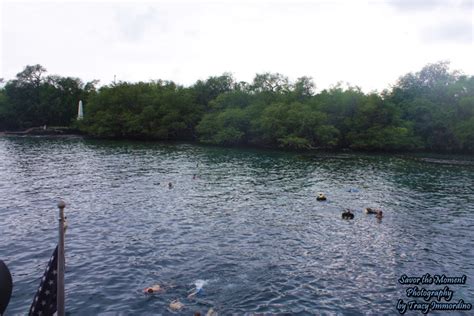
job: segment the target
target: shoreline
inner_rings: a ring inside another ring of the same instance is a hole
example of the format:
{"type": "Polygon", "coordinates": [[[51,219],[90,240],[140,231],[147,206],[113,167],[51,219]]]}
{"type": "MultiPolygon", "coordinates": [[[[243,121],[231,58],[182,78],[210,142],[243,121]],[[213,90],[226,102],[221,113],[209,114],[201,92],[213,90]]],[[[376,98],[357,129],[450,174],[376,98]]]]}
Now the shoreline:
{"type": "MultiPolygon", "coordinates": [[[[38,128],[21,131],[0,131],[0,137],[14,137],[69,138],[79,138],[93,140],[116,141],[155,143],[178,144],[183,143],[200,146],[215,148],[251,149],[262,150],[277,151],[289,153],[310,154],[320,153],[347,154],[378,154],[398,156],[401,155],[418,155],[422,154],[433,155],[461,155],[474,157],[474,153],[470,152],[449,152],[422,150],[411,151],[369,150],[358,150],[347,148],[331,148],[289,149],[267,146],[240,145],[230,146],[218,145],[205,143],[193,140],[168,140],[152,139],[119,137],[113,138],[92,136],[81,132],[76,129],[68,128],[51,128],[45,131],[38,131],[38,128]]],[[[413,157],[427,162],[445,164],[447,159],[427,158],[421,158],[413,157]]],[[[472,165],[470,163],[466,165],[472,165]]]]}
{"type": "Polygon", "coordinates": [[[1,131],[0,136],[50,136],[73,135],[83,135],[79,130],[67,127],[49,127],[43,126],[45,127],[32,127],[25,130],[19,131],[1,131]]]}

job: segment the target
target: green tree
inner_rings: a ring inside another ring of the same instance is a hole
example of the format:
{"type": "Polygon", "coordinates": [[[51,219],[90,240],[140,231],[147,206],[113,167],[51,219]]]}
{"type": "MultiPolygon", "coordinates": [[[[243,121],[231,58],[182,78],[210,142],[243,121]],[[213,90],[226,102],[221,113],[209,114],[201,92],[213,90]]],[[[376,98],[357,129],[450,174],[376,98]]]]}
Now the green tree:
{"type": "Polygon", "coordinates": [[[265,73],[261,74],[257,74],[255,77],[251,86],[252,91],[259,92],[263,92],[284,93],[290,91],[290,85],[289,81],[287,77],[281,74],[277,73],[265,73]]]}
{"type": "Polygon", "coordinates": [[[304,102],[309,100],[310,98],[314,96],[316,86],[313,81],[311,77],[309,77],[304,76],[297,79],[292,88],[291,94],[292,100],[300,102],[304,102]]]}
{"type": "Polygon", "coordinates": [[[229,73],[225,73],[220,76],[216,76],[210,77],[206,80],[199,80],[191,87],[194,94],[196,103],[202,105],[207,108],[208,104],[217,97],[221,94],[227,92],[231,91],[235,88],[236,84],[233,76],[229,73]]]}
{"type": "Polygon", "coordinates": [[[247,142],[246,135],[249,125],[249,119],[245,110],[238,108],[228,108],[222,111],[206,114],[198,125],[197,130],[200,136],[200,140],[205,143],[224,145],[233,145],[244,144],[247,142]]]}
{"type": "Polygon", "coordinates": [[[414,148],[416,142],[409,124],[401,120],[398,109],[391,103],[382,99],[379,95],[371,94],[366,99],[358,108],[353,120],[350,132],[346,135],[350,143],[350,147],[357,149],[372,150],[391,150],[410,149],[414,148]]]}

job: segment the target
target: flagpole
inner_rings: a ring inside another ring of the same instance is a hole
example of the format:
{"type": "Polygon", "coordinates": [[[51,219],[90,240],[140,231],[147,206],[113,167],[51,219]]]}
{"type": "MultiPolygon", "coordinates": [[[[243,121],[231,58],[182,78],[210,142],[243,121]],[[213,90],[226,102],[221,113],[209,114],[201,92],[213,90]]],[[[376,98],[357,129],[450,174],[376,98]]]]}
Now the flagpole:
{"type": "Polygon", "coordinates": [[[65,314],[64,276],[65,259],[64,250],[64,211],[65,205],[64,201],[58,201],[59,215],[59,239],[58,244],[57,277],[57,316],[64,316],[65,314]]]}

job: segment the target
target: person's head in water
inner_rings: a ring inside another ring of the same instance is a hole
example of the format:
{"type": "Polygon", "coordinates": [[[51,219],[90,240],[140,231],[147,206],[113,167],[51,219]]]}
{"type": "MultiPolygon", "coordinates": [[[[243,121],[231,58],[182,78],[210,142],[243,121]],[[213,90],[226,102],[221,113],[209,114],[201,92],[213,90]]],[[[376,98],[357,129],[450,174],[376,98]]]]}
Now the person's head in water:
{"type": "Polygon", "coordinates": [[[168,185],[169,188],[171,189],[173,186],[172,182],[169,182],[168,185]]]}
{"type": "Polygon", "coordinates": [[[194,179],[196,179],[196,175],[194,173],[193,178],[194,179]]]}
{"type": "Polygon", "coordinates": [[[144,289],[144,293],[149,294],[151,294],[161,292],[163,291],[162,287],[160,285],[156,284],[157,285],[154,285],[150,287],[148,287],[144,289]]]}

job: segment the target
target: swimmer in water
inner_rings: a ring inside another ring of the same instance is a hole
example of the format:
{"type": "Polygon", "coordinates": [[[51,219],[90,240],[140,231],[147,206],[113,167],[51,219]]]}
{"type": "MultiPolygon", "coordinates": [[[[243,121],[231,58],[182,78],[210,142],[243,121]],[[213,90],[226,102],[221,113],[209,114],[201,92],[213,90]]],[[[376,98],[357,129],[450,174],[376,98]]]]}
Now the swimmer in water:
{"type": "Polygon", "coordinates": [[[377,219],[381,220],[383,216],[383,214],[382,210],[377,210],[376,217],[377,219]]]}
{"type": "Polygon", "coordinates": [[[364,210],[366,214],[376,214],[377,212],[377,210],[369,207],[368,208],[364,208],[366,209],[364,210]]]}
{"type": "Polygon", "coordinates": [[[170,309],[174,311],[178,311],[182,309],[184,306],[183,302],[182,304],[178,299],[174,300],[169,304],[170,309]]]}
{"type": "Polygon", "coordinates": [[[193,289],[191,293],[186,297],[189,299],[194,299],[196,295],[200,294],[202,292],[202,288],[197,288],[199,289],[193,289]]]}
{"type": "Polygon", "coordinates": [[[319,193],[316,199],[318,200],[316,201],[326,201],[326,197],[323,193],[319,193]]]}
{"type": "Polygon", "coordinates": [[[352,219],[354,218],[354,214],[350,211],[352,210],[346,209],[342,214],[342,219],[352,219]]]}
{"type": "Polygon", "coordinates": [[[163,288],[160,285],[156,284],[158,285],[154,285],[150,287],[148,287],[144,289],[144,293],[149,294],[158,293],[163,292],[163,288]]]}
{"type": "Polygon", "coordinates": [[[207,281],[203,280],[196,280],[194,284],[195,284],[195,286],[191,291],[191,293],[186,297],[189,299],[194,299],[196,295],[203,294],[204,291],[203,288],[204,285],[207,284],[207,281]]]}
{"type": "Polygon", "coordinates": [[[171,189],[173,188],[173,186],[172,182],[169,182],[168,184],[168,188],[171,189]]]}

